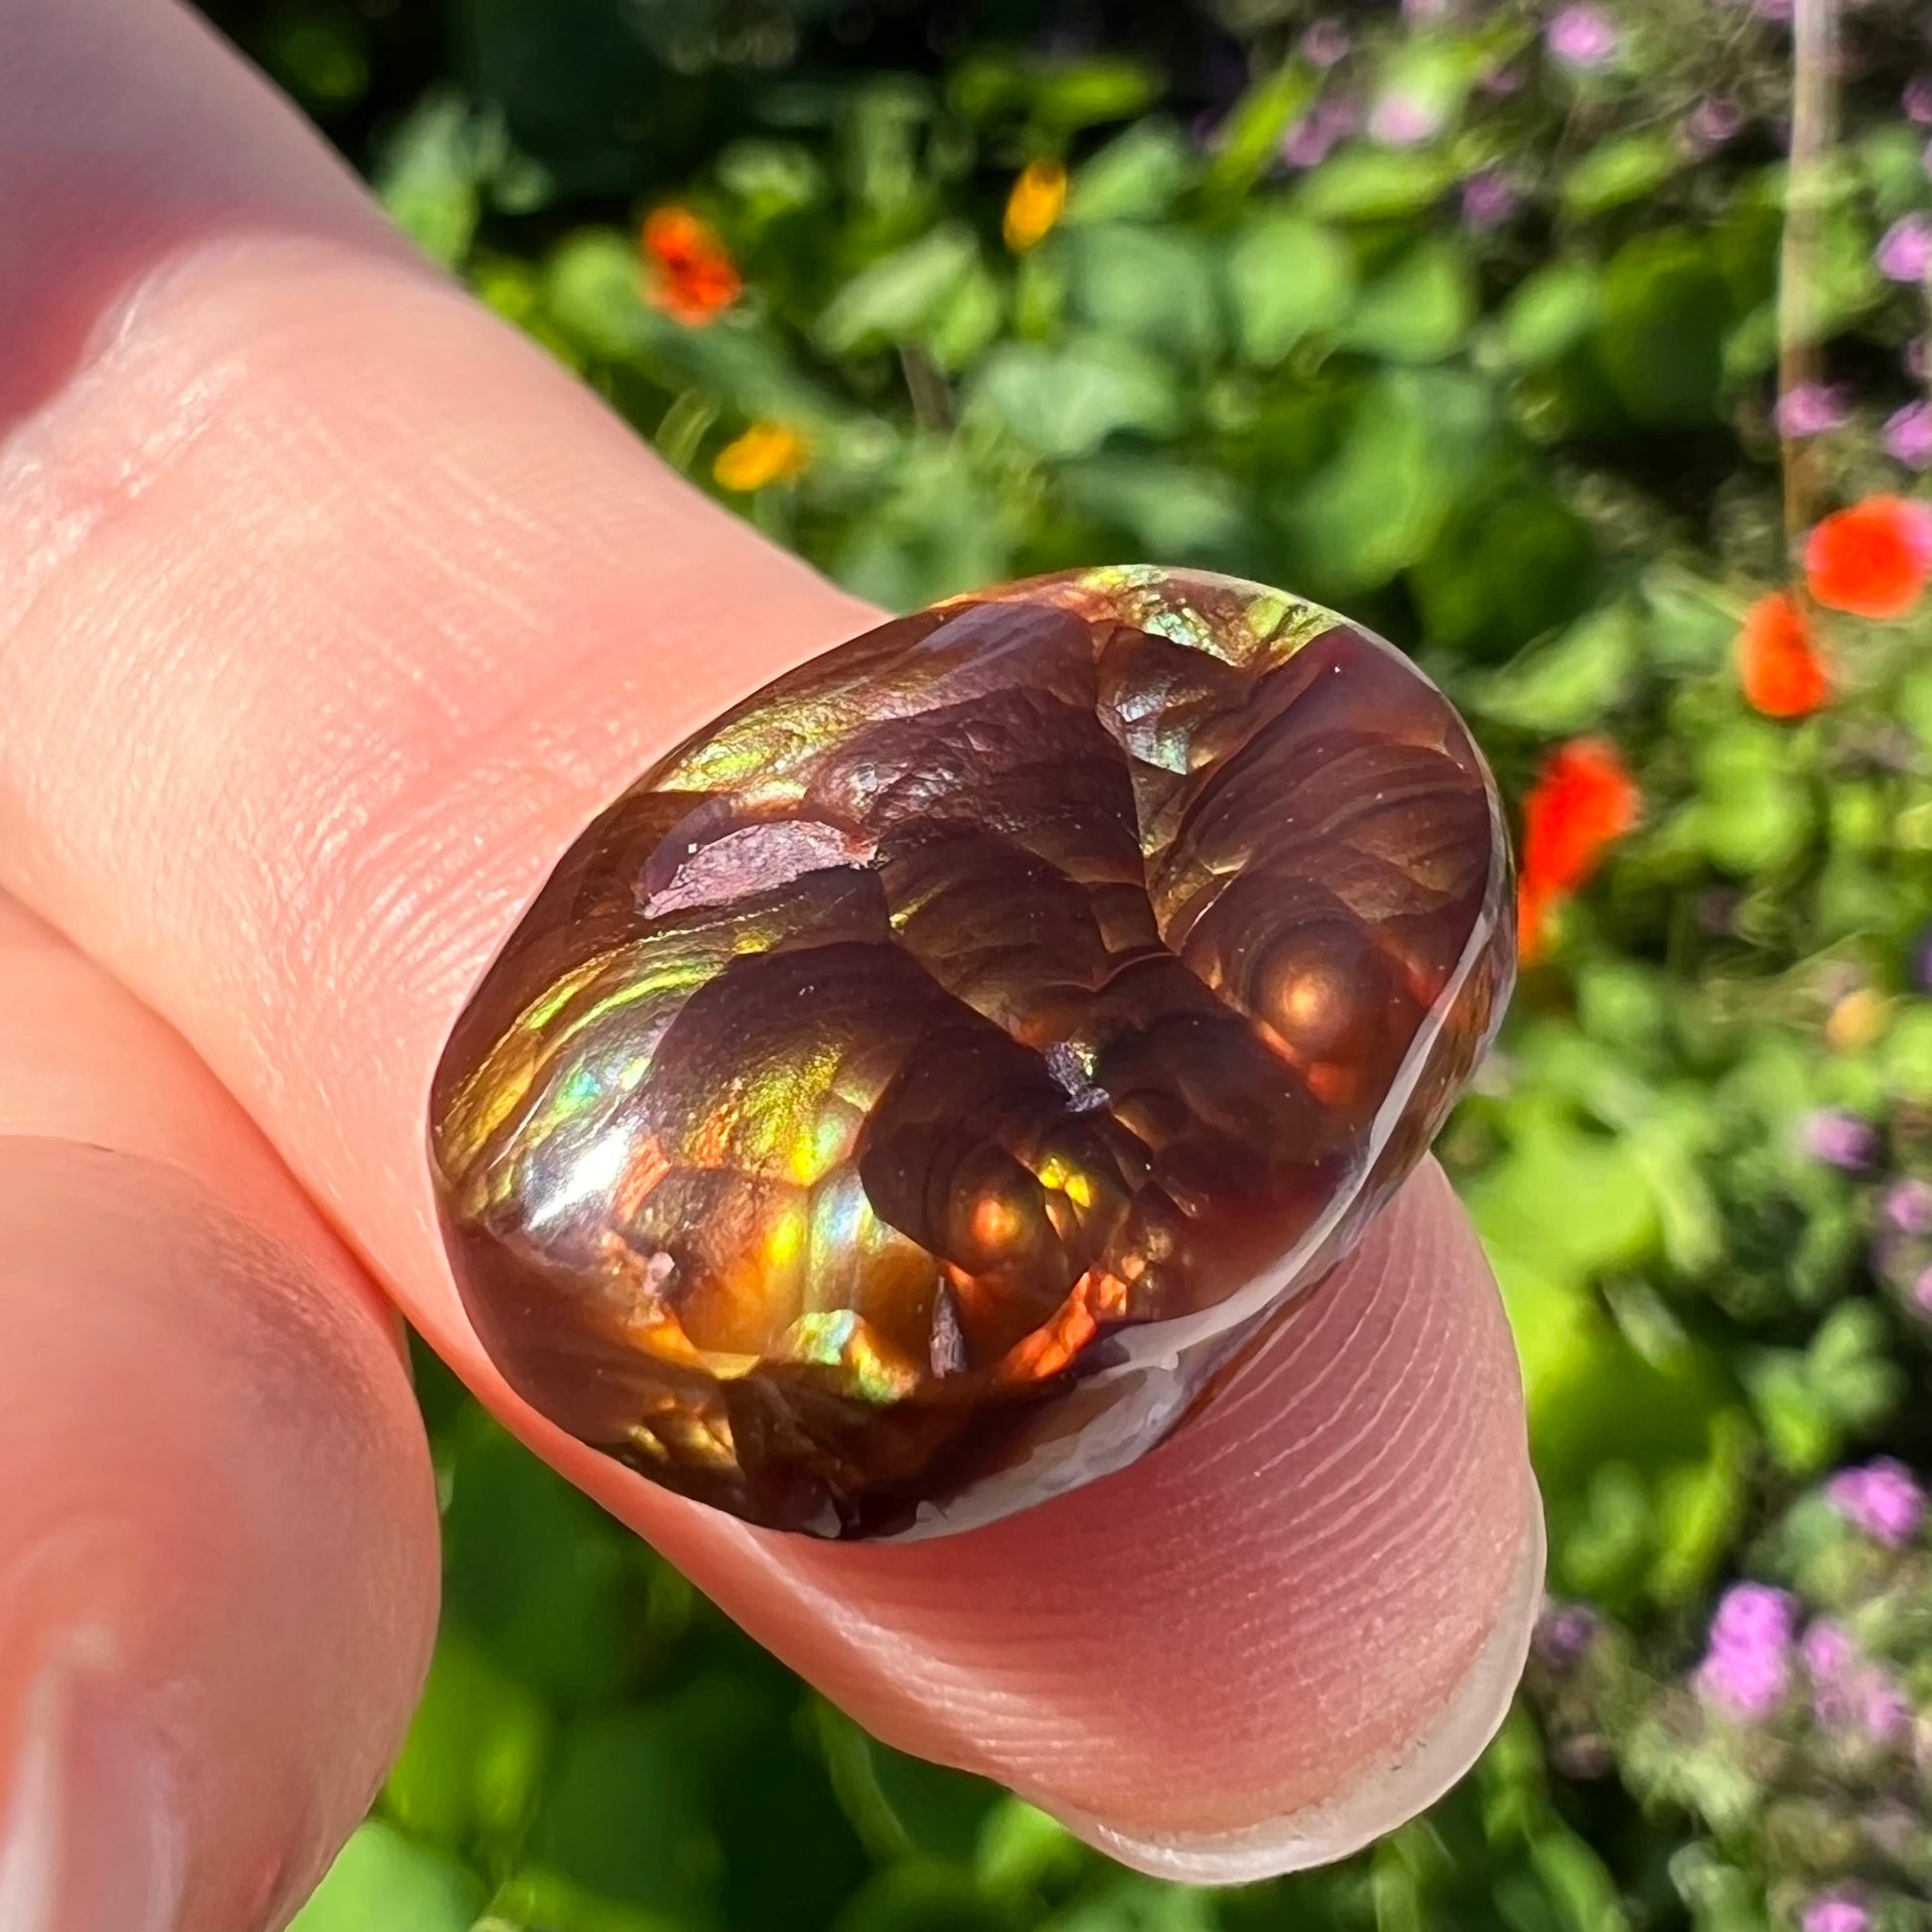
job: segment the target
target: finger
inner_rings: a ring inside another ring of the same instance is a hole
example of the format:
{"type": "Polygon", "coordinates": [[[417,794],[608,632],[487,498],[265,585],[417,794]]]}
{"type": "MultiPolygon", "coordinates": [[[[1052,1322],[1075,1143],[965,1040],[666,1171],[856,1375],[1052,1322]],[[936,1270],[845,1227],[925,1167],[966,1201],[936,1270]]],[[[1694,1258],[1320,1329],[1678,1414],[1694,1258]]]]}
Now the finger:
{"type": "MultiPolygon", "coordinates": [[[[1275,1343],[1283,1378],[1264,1413],[1233,1405],[1252,1464],[1193,1430],[1144,1471],[958,1546],[854,1552],[779,1542],[679,1502],[564,1438],[516,1402],[470,1331],[436,1237],[422,1143],[429,1076],[461,1004],[561,852],[596,809],[679,737],[787,664],[863,627],[866,616],[672,480],[552,364],[434,278],[397,267],[388,239],[356,242],[335,202],[319,237],[313,198],[286,197],[311,138],[291,121],[262,129],[251,82],[174,13],[36,2],[23,106],[0,141],[32,141],[38,115],[75,124],[140,102],[109,201],[172,196],[154,185],[207,169],[178,149],[249,141],[274,153],[220,173],[228,204],[199,238],[175,216],[174,256],[107,305],[76,372],[17,431],[0,471],[9,498],[0,590],[0,867],[194,1038],[443,1352],[513,1428],[661,1547],[756,1633],[890,1736],[1012,1782],[1090,1833],[1237,1866],[1231,1843],[1260,1832],[1285,1860],[1333,1840],[1284,1825],[1323,1794],[1357,1809],[1443,1734],[1459,1758],[1502,1705],[1489,1660],[1520,1645],[1534,1517],[1509,1348],[1481,1265],[1438,1183],[1425,1181],[1370,1255],[1275,1343]],[[1346,1684],[1285,1672],[1319,1573],[1346,1684]],[[1121,1497],[1161,1511],[1164,1598],[1123,1591],[1121,1568],[1150,1534],[1121,1497]],[[1224,1743],[1198,1785],[1157,1773],[1155,1749],[1193,1725],[1224,1743]],[[78,12],[103,35],[83,68],[32,53],[78,12]],[[1122,1625],[1191,1661],[1125,1685],[1122,1625]],[[1380,1699],[1373,1721],[1349,1701],[1356,1683],[1380,1699]],[[1385,1580],[1413,1582],[1401,1613],[1385,1580]]],[[[64,282],[86,239],[37,261],[36,276],[64,282]]]]}
{"type": "Polygon", "coordinates": [[[407,1721],[432,1639],[437,1583],[436,1515],[425,1447],[389,1313],[238,1108],[166,1027],[38,922],[0,898],[0,1924],[12,1932],[185,1932],[281,1924],[364,1811],[407,1721]]]}
{"type": "Polygon", "coordinates": [[[1494,1730],[1518,1678],[1542,1580],[1542,1523],[1523,1455],[1518,1382],[1489,1268],[1439,1168],[1429,1162],[1351,1255],[1299,1307],[1258,1362],[1207,1415],[1121,1474],[971,1535],[918,1546],[767,1550],[766,1587],[780,1600],[808,1589],[823,1618],[804,1624],[792,1658],[904,1749],[997,1774],[1123,1861],[1172,1878],[1228,1883],[1329,1861],[1395,1828],[1457,1779],[1494,1730]]]}

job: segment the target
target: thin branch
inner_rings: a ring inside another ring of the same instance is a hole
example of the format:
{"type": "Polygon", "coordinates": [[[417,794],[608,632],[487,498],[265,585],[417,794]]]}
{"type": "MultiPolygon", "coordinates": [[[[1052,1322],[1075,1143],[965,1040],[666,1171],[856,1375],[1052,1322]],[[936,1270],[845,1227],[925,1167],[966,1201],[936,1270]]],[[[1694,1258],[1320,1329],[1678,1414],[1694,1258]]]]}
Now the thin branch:
{"type": "MultiPolygon", "coordinates": [[[[1818,268],[1822,218],[1829,192],[1828,161],[1834,140],[1837,34],[1836,0],[1795,0],[1791,141],[1778,279],[1778,388],[1780,401],[1819,379],[1818,268]]],[[[1816,498],[1814,460],[1804,440],[1781,430],[1784,522],[1788,549],[1795,560],[1803,534],[1812,519],[1816,498]]]]}

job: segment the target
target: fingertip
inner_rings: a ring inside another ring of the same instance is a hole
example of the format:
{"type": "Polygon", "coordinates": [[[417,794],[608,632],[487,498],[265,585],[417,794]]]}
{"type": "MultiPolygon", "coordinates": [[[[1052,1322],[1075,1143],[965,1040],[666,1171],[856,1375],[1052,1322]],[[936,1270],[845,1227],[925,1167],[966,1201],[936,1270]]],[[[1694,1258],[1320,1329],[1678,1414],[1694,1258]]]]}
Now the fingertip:
{"type": "Polygon", "coordinates": [[[1390,1757],[1360,1766],[1332,1797],[1281,1816],[1219,1833],[1143,1838],[1117,1829],[1104,1820],[1065,1809],[1053,1814],[1072,1834],[1138,1871],[1167,1880],[1203,1885],[1242,1884],[1334,1863],[1365,1848],[1422,1814],[1466,1774],[1502,1725],[1521,1678],[1543,1592],[1547,1543],[1540,1499],[1531,1483],[1519,1536],[1518,1557],[1492,1627],[1464,1674],[1411,1742],[1390,1757]]]}
{"type": "Polygon", "coordinates": [[[273,1925],[294,1908],[365,1809],[406,1725],[434,1637],[437,1510],[405,1372],[378,1325],[316,1280],[312,1262],[239,1219],[186,1174],[148,1160],[55,1140],[0,1140],[0,1466],[9,1471],[0,1516],[0,1922],[27,1932],[174,1932],[175,1927],[273,1925]]]}
{"type": "Polygon", "coordinates": [[[728,1524],[627,1476],[558,1459],[669,1554],[746,1626],[889,1744],[1000,1781],[1123,1863],[1165,1877],[1232,1884],[1341,1857],[1416,1814],[1466,1770],[1503,1718],[1520,1669],[1541,1587],[1543,1537],[1512,1341],[1482,1251],[1440,1170],[1427,1163],[1348,1259],[1296,1307],[1243,1377],[1207,1412],[1128,1470],[984,1529],[913,1545],[824,1545],[728,1524]]]}

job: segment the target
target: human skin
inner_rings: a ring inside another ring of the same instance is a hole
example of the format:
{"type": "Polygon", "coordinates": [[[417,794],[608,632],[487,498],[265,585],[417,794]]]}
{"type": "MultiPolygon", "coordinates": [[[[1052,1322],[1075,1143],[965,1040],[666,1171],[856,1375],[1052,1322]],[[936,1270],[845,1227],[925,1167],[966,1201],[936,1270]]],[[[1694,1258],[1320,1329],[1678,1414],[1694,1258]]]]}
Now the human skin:
{"type": "Polygon", "coordinates": [[[1537,1598],[1542,1545],[1510,1339],[1482,1256],[1439,1171],[1429,1165],[1212,1410],[1128,1471],[982,1531],[910,1546],[832,1546],[767,1534],[679,1500],[564,1437],[517,1401],[472,1334],[437,1237],[423,1138],[430,1073],[463,1002],[567,844],[653,758],[770,676],[877,620],[667,473],[587,391],[407,250],[314,134],[193,17],[161,0],[0,0],[0,1923],[17,1932],[223,1932],[284,1922],[359,1816],[404,1727],[434,1631],[437,1530],[426,1452],[395,1337],[400,1309],[508,1428],[661,1551],[755,1635],[887,1740],[1003,1781],[1131,1864],[1203,1880],[1247,1878],[1335,1856],[1403,1819],[1465,1767],[1504,1710],[1537,1598]]]}

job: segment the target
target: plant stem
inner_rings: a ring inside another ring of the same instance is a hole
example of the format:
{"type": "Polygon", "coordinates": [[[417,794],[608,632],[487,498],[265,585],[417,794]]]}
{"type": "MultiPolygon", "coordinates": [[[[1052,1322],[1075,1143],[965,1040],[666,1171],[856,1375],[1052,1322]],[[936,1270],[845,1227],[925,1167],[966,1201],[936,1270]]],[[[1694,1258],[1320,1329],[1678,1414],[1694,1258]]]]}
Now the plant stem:
{"type": "MultiPolygon", "coordinates": [[[[1791,140],[1778,279],[1778,387],[1780,403],[1795,390],[1819,380],[1817,273],[1822,212],[1827,197],[1827,162],[1834,138],[1837,26],[1835,0],[1794,0],[1791,140]]],[[[1804,532],[1812,520],[1816,496],[1815,462],[1805,440],[1780,429],[1785,536],[1794,565],[1804,532]]]]}

